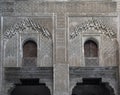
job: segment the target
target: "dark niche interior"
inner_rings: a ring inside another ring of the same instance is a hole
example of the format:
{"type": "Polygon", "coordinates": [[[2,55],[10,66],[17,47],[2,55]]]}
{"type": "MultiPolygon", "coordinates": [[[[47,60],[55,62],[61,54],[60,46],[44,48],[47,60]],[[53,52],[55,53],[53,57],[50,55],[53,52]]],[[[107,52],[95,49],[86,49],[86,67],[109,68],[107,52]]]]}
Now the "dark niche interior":
{"type": "Polygon", "coordinates": [[[50,95],[50,90],[48,88],[45,84],[46,83],[39,83],[39,79],[21,79],[20,82],[21,80],[21,84],[16,84],[16,86],[11,93],[11,95],[50,95]]]}
{"type": "Polygon", "coordinates": [[[108,83],[102,83],[101,78],[84,78],[82,83],[77,83],[75,87],[74,87],[72,91],[72,95],[115,95],[113,90],[109,85],[108,83]]]}

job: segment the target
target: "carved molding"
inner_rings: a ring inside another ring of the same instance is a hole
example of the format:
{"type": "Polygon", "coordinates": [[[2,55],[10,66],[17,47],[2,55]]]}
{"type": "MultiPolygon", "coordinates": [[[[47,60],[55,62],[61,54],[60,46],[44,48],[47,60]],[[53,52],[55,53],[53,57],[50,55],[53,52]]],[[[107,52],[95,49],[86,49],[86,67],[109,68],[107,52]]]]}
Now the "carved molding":
{"type": "Polygon", "coordinates": [[[39,32],[40,34],[41,32],[43,36],[49,39],[50,38],[52,38],[51,34],[48,30],[47,28],[46,30],[46,28],[39,25],[39,23],[35,23],[31,18],[25,18],[25,19],[17,23],[9,29],[7,29],[4,33],[4,37],[5,39],[9,39],[13,37],[15,35],[16,35],[17,32],[19,32],[23,31],[28,28],[32,28],[33,30],[39,32]]]}
{"type": "Polygon", "coordinates": [[[87,30],[94,29],[92,30],[97,30],[98,32],[103,34],[109,37],[110,38],[116,38],[116,33],[109,27],[105,25],[102,21],[92,18],[92,20],[88,20],[87,22],[80,24],[82,25],[77,25],[74,29],[74,33],[73,31],[70,35],[70,39],[72,39],[79,35],[79,33],[84,32],[87,30]]]}
{"type": "Polygon", "coordinates": [[[12,67],[14,68],[6,67],[5,70],[5,76],[6,80],[11,82],[14,81],[18,81],[20,77],[21,79],[24,78],[38,78],[47,79],[51,79],[52,80],[53,79],[52,74],[53,76],[53,71],[52,73],[53,69],[52,67],[39,67],[41,68],[35,67],[26,67],[20,68],[12,67]]]}
{"type": "Polygon", "coordinates": [[[119,69],[115,66],[113,67],[70,67],[70,71],[69,69],[70,73],[70,78],[74,78],[85,77],[100,77],[107,78],[105,77],[112,79],[116,79],[117,75],[117,70],[119,69]]]}

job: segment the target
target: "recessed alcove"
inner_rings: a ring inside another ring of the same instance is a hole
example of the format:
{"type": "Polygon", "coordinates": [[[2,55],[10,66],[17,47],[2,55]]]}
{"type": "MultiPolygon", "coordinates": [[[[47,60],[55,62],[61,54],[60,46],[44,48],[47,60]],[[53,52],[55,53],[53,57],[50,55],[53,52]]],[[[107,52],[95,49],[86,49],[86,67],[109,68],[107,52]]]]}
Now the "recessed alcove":
{"type": "Polygon", "coordinates": [[[72,91],[72,95],[115,95],[114,92],[115,91],[111,88],[113,87],[109,87],[111,86],[107,83],[103,83],[101,80],[101,78],[83,78],[83,82],[81,83],[77,83],[75,87],[74,87],[72,91]]]}
{"type": "Polygon", "coordinates": [[[22,84],[16,84],[15,88],[12,90],[10,95],[51,95],[50,92],[49,88],[44,84],[46,83],[39,83],[39,79],[20,79],[21,83],[22,84]]]}

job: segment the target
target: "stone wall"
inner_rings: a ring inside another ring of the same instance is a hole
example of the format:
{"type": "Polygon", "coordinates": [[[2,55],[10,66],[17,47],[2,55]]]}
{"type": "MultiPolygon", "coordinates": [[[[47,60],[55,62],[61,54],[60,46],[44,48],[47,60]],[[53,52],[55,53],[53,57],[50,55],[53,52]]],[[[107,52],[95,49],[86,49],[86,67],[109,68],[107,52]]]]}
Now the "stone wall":
{"type": "Polygon", "coordinates": [[[4,86],[3,90],[4,88],[4,94],[2,95],[10,95],[10,94],[12,90],[13,89],[14,89],[16,85],[14,84],[21,84],[20,78],[21,79],[39,79],[39,83],[45,83],[48,88],[49,88],[51,95],[53,95],[53,68],[49,67],[35,68],[37,67],[32,68],[32,67],[17,68],[13,67],[12,68],[6,67],[5,70],[5,81],[4,86]]]}
{"type": "Polygon", "coordinates": [[[26,41],[31,40],[35,41],[37,44],[37,66],[52,66],[52,59],[53,61],[52,52],[53,52],[52,48],[53,40],[52,41],[53,35],[53,24],[50,23],[53,23],[52,17],[49,17],[49,16],[45,18],[41,17],[33,17],[35,18],[29,17],[4,17],[3,23],[4,23],[3,31],[4,33],[4,53],[3,53],[5,57],[4,60],[4,66],[7,67],[18,67],[22,66],[23,54],[23,46],[26,41]]]}
{"type": "Polygon", "coordinates": [[[35,14],[37,15],[39,13],[63,13],[64,15],[64,12],[73,13],[78,13],[76,12],[82,13],[80,12],[87,13],[104,13],[115,12],[116,10],[116,3],[111,1],[112,2],[104,2],[90,1],[86,2],[82,1],[70,2],[72,1],[61,2],[57,1],[53,2],[46,1],[42,1],[36,0],[38,1],[27,0],[25,1],[21,0],[13,1],[15,0],[10,0],[8,1],[1,1],[1,7],[2,7],[1,9],[2,15],[6,15],[10,14],[17,15],[21,15],[25,14],[26,15],[31,15],[29,14],[33,15],[35,14]],[[75,6],[77,7],[72,7],[75,6]]]}
{"type": "MultiPolygon", "coordinates": [[[[88,40],[94,40],[98,45],[98,49],[99,55],[98,53],[99,65],[97,66],[113,66],[117,65],[117,51],[118,49],[116,41],[117,42],[116,36],[117,38],[117,26],[116,28],[117,20],[117,16],[109,17],[83,17],[79,16],[77,17],[71,16],[73,17],[69,17],[68,35],[68,59],[70,66],[85,66],[84,46],[84,43],[88,40]],[[97,27],[96,29],[96,23],[99,28],[97,27]],[[106,30],[105,27],[109,28],[106,30]],[[104,27],[105,28],[100,28],[100,27],[104,27]],[[108,30],[109,32],[108,34],[107,32],[108,30]],[[110,59],[112,60],[108,61],[110,59]],[[101,26],[102,25],[104,26],[101,26]],[[85,27],[87,28],[84,28],[85,27]],[[111,34],[112,33],[114,34],[111,34]],[[106,61],[107,59],[107,62],[106,61]]],[[[93,65],[91,64],[91,66],[95,66],[93,65]]]]}
{"type": "Polygon", "coordinates": [[[83,82],[83,78],[100,78],[103,80],[101,81],[105,83],[109,83],[109,84],[114,90],[114,92],[112,92],[116,95],[119,95],[118,92],[117,88],[118,90],[118,74],[117,76],[118,68],[116,67],[104,67],[106,68],[102,67],[103,68],[99,67],[95,67],[97,68],[91,67],[82,67],[84,68],[78,67],[70,67],[70,92],[71,94],[73,89],[77,83],[81,83],[83,82]]]}
{"type": "MultiPolygon", "coordinates": [[[[0,13],[2,26],[1,28],[2,39],[0,45],[1,54],[0,75],[3,77],[0,77],[0,87],[2,90],[2,95],[7,95],[9,88],[14,86],[14,82],[7,81],[10,78],[17,77],[24,77],[22,76],[17,76],[20,72],[16,75],[16,73],[12,73],[9,69],[13,68],[19,70],[22,66],[22,56],[23,58],[22,46],[24,42],[30,39],[34,40],[38,45],[38,50],[37,67],[53,67],[53,74],[51,75],[54,79],[45,78],[44,75],[42,81],[48,83],[50,89],[51,89],[53,95],[67,95],[71,94],[71,88],[74,80],[76,82],[81,81],[82,78],[86,77],[95,77],[96,75],[101,78],[105,81],[109,83],[115,91],[115,94],[118,95],[118,70],[119,60],[118,55],[119,34],[118,27],[119,3],[117,0],[75,0],[76,1],[68,0],[0,0],[0,13]],[[99,49],[99,64],[96,66],[90,65],[92,69],[87,69],[85,64],[84,49],[84,42],[89,39],[94,39],[98,43],[99,49]],[[7,67],[9,68],[4,70],[3,67],[7,67]],[[81,67],[80,69],[76,69],[76,67],[81,67]],[[110,67],[107,70],[106,67],[110,67]],[[11,73],[11,76],[8,75],[11,73]]],[[[36,77],[36,70],[33,70],[33,77],[36,77]]],[[[25,76],[26,76],[30,73],[28,71],[25,76]]],[[[40,70],[37,71],[41,74],[40,70]]]]}

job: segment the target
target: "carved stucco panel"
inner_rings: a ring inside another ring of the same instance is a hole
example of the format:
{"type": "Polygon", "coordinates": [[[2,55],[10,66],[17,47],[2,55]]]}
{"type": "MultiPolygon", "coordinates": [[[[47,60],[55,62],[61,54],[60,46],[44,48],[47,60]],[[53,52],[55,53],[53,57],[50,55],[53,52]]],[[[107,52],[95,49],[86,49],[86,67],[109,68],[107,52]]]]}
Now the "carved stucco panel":
{"type": "Polygon", "coordinates": [[[70,34],[70,39],[72,39],[76,37],[77,35],[78,37],[78,34],[82,32],[83,33],[87,30],[93,29],[91,30],[97,30],[99,34],[100,33],[101,33],[111,38],[116,38],[116,34],[113,30],[113,29],[108,26],[101,21],[93,18],[91,20],[87,20],[89,21],[83,23],[79,25],[76,25],[73,32],[70,34]]]}
{"type": "MultiPolygon", "coordinates": [[[[12,21],[14,22],[10,22],[12,23],[11,26],[9,25],[10,23],[8,22],[5,27],[9,26],[6,30],[4,29],[4,47],[6,47],[6,49],[4,51],[4,58],[7,58],[5,63],[5,66],[15,66],[19,67],[22,66],[22,62],[23,52],[22,48],[24,43],[29,40],[32,40],[36,42],[38,47],[37,48],[38,51],[37,66],[52,66],[52,45],[52,30],[51,33],[48,29],[43,26],[42,26],[35,20],[29,17],[27,18],[28,17],[19,18],[19,20],[16,18],[12,17],[12,21]],[[14,56],[10,54],[13,54],[10,52],[14,52],[14,56]],[[11,55],[6,57],[6,53],[8,56],[8,54],[11,55]],[[16,20],[16,24],[14,21],[14,20],[16,20]],[[14,60],[15,58],[15,62],[14,60]],[[11,65],[10,63],[11,61],[11,65]],[[11,51],[12,50],[14,51],[11,51]],[[40,59],[41,58],[43,59],[40,59]]],[[[46,27],[49,27],[50,21],[52,24],[51,19],[49,22],[49,20],[47,17],[49,23],[44,23],[44,21],[48,21],[44,19],[44,20],[40,22],[43,24],[47,24],[47,26],[46,27]]],[[[5,21],[10,21],[6,18],[5,17],[5,21]]],[[[41,19],[40,17],[39,19],[41,19]]],[[[49,29],[51,30],[53,29],[49,29]]]]}
{"type": "Polygon", "coordinates": [[[98,57],[99,62],[99,66],[116,66],[116,62],[117,58],[116,55],[117,48],[115,46],[114,42],[116,39],[117,35],[116,31],[117,27],[115,26],[116,20],[116,18],[114,17],[107,17],[109,18],[103,17],[69,17],[69,21],[68,42],[68,60],[72,67],[73,66],[79,64],[79,66],[85,66],[84,51],[84,44],[86,40],[90,40],[91,39],[96,41],[94,42],[97,42],[99,49],[99,59],[98,57]],[[103,48],[108,48],[106,47],[112,48],[107,50],[108,51],[113,53],[111,55],[111,53],[104,56],[105,54],[105,49],[103,48]],[[103,44],[106,42],[110,44],[111,45],[105,44],[103,44]],[[107,61],[105,60],[110,60],[109,59],[113,61],[107,61]],[[108,55],[112,57],[107,57],[108,55]],[[77,56],[78,57],[79,60],[77,60],[77,56]],[[102,38],[105,37],[106,39],[102,38]],[[75,54],[76,56],[74,56],[75,54]],[[111,50],[113,51],[110,51],[111,50]],[[110,63],[107,63],[108,62],[110,63]]]}
{"type": "Polygon", "coordinates": [[[9,39],[13,37],[15,35],[16,35],[17,32],[21,32],[28,29],[29,28],[30,28],[35,31],[38,32],[42,33],[43,36],[49,38],[51,38],[52,37],[49,31],[45,28],[41,26],[37,23],[36,23],[30,18],[26,18],[24,19],[10,27],[10,29],[7,29],[4,33],[4,37],[5,39],[9,39]]]}

